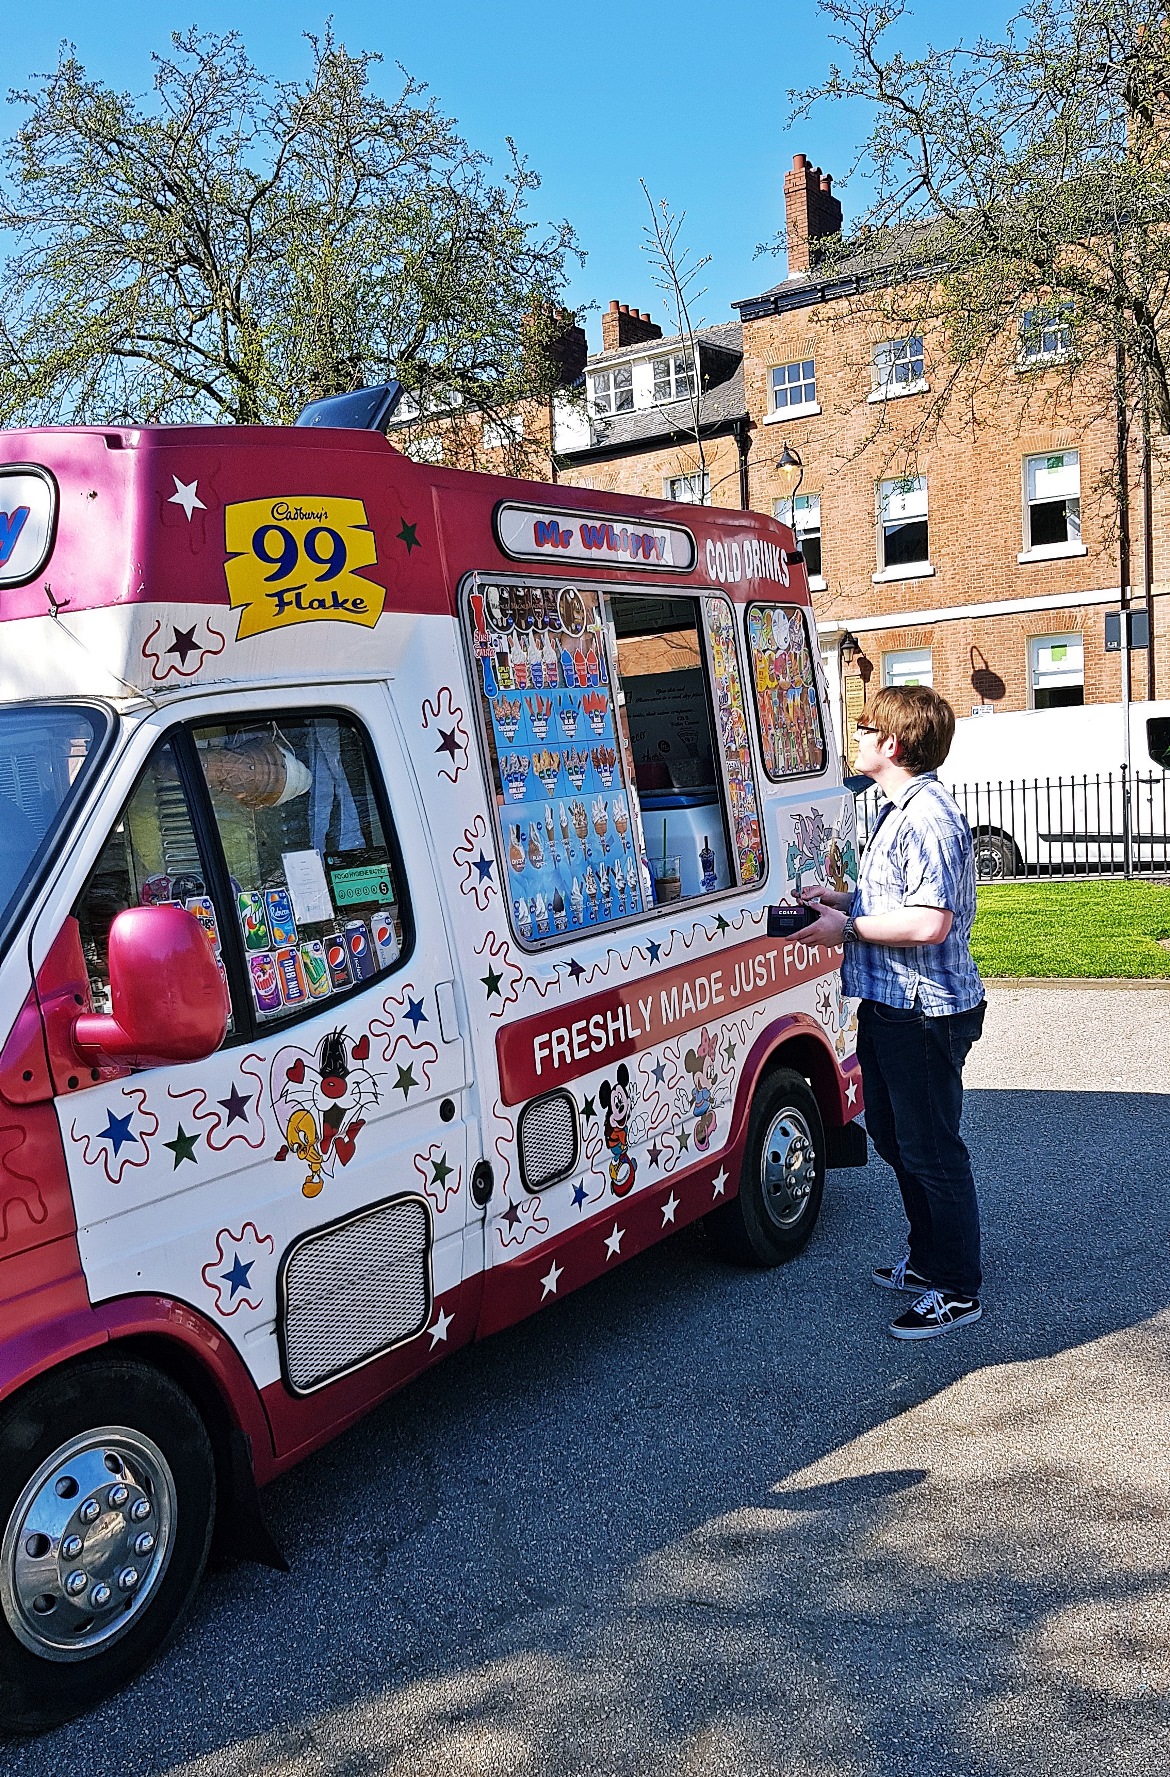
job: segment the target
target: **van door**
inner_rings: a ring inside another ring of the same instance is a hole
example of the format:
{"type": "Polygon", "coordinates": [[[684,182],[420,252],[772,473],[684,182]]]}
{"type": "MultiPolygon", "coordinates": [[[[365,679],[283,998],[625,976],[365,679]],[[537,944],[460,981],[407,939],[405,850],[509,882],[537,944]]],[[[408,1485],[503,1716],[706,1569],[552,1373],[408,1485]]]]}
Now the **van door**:
{"type": "Polygon", "coordinates": [[[58,1101],[90,1294],[95,1301],[146,1291],[186,1301],[225,1329],[261,1387],[276,1384],[277,1448],[290,1448],[334,1416],[325,1400],[300,1414],[293,1404],[332,1387],[341,1418],[472,1333],[472,1315],[461,1308],[467,1165],[468,1056],[452,1014],[450,949],[419,810],[377,687],[339,692],[333,702],[243,700],[168,734],[151,756],[83,888],[66,931],[98,1010],[110,1001],[107,936],[118,911],[141,903],[178,902],[200,919],[231,987],[232,1021],[224,1047],[206,1062],[135,1072],[64,1094],[58,1101]]]}

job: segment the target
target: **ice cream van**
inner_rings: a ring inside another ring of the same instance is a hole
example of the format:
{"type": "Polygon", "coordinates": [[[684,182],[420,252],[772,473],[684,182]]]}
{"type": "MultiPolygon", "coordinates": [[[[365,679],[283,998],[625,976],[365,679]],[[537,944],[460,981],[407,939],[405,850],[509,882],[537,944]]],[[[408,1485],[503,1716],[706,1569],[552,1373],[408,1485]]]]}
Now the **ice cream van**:
{"type": "Polygon", "coordinates": [[[864,1161],[854,1008],[840,995],[838,952],[807,947],[785,916],[801,888],[856,879],[853,797],[842,788],[803,566],[790,532],[758,513],[670,505],[416,465],[376,430],[325,424],[291,428],[53,429],[0,435],[0,1728],[32,1731],[78,1712],[136,1673],[180,1622],[212,1546],[283,1566],[260,1512],[259,1488],[453,1349],[540,1310],[700,1217],[718,1255],[769,1266],[800,1251],[818,1215],[826,1168],[864,1161]]]}

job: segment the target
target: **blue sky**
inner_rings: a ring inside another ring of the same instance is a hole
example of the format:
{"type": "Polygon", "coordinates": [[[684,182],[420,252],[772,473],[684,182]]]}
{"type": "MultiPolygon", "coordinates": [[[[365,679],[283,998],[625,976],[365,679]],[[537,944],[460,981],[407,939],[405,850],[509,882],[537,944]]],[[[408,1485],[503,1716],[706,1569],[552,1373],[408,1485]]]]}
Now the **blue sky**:
{"type": "MultiPolygon", "coordinates": [[[[534,201],[539,214],[571,219],[589,257],[573,275],[568,298],[576,306],[618,298],[666,320],[641,246],[647,213],[638,179],[687,215],[685,237],[696,254],[711,253],[699,312],[708,323],[733,318],[730,301],[766,287],[783,275],[782,260],[753,258],[757,243],[773,237],[782,223],[782,178],[797,149],[839,177],[848,167],[866,128],[862,114],[826,107],[794,132],[789,128],[787,90],[817,81],[832,56],[825,22],[812,0],[742,0],[733,8],[680,0],[652,9],[630,1],[566,9],[541,0],[410,0],[332,0],[335,29],[350,48],[374,48],[385,56],[384,81],[394,81],[396,60],[427,83],[473,144],[495,156],[509,133],[543,177],[534,201]]],[[[50,5],[6,8],[4,43],[5,87],[17,87],[55,62],[59,40],[72,39],[90,72],[121,88],[141,91],[150,84],[150,49],[164,46],[171,26],[240,31],[257,63],[267,71],[290,76],[306,66],[302,32],[319,29],[330,8],[300,0],[175,0],[175,6],[115,0],[50,0],[50,5]]],[[[901,36],[906,46],[1000,32],[1013,8],[996,0],[920,0],[901,36]]],[[[839,191],[847,214],[863,206],[859,180],[839,191]]],[[[599,313],[585,316],[592,348],[599,346],[599,313]]],[[[11,131],[18,113],[9,107],[4,128],[11,131]]]]}

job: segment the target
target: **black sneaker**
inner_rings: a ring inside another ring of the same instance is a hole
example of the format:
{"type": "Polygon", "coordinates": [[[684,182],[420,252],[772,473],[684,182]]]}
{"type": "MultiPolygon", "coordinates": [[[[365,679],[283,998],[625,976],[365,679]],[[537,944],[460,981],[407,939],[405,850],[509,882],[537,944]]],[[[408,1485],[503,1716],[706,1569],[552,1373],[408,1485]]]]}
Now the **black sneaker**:
{"type": "Polygon", "coordinates": [[[871,1273],[871,1280],[880,1287],[887,1289],[923,1292],[931,1289],[930,1280],[919,1273],[911,1264],[908,1253],[899,1263],[893,1266],[882,1266],[874,1268],[871,1273]]]}
{"type": "Polygon", "coordinates": [[[918,1341],[944,1335],[963,1325],[981,1318],[982,1310],[978,1299],[962,1297],[950,1291],[929,1290],[914,1302],[910,1308],[890,1323],[889,1330],[894,1339],[918,1341]]]}

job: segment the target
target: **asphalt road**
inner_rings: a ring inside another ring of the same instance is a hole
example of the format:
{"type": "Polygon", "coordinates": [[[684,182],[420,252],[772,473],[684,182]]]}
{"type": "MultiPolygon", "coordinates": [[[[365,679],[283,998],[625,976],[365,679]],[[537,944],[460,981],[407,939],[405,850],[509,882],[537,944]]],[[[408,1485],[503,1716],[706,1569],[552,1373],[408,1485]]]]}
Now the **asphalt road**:
{"type": "Polygon", "coordinates": [[[516,1329],[454,1358],[268,1492],[269,1517],[294,1566],[289,1578],[248,1565],[210,1576],[180,1641],[131,1689],[85,1720],[35,1742],[0,1744],[3,1777],[257,1777],[528,1777],[529,1773],[942,1777],[1164,1775],[1170,1738],[1170,1060],[1170,995],[996,994],[975,1064],[967,1119],[986,1211],[986,1319],[924,1348],[897,1345],[884,1334],[892,1299],[866,1282],[867,1265],[900,1244],[893,1180],[881,1165],[833,1176],[816,1237],[798,1263],[770,1275],[725,1269],[689,1230],[516,1329]]]}

